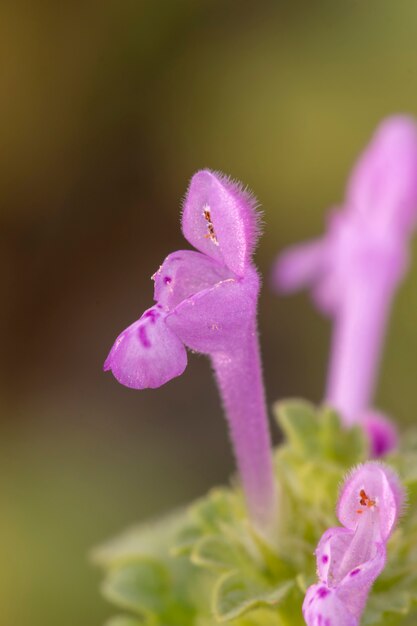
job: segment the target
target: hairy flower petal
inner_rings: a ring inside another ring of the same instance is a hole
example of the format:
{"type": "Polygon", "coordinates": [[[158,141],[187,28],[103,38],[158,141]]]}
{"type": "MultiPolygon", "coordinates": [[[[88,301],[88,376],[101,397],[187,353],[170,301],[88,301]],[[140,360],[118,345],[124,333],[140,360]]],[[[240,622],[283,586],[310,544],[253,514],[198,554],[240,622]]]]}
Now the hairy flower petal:
{"type": "Polygon", "coordinates": [[[227,279],[234,277],[233,273],[225,267],[208,256],[199,252],[188,250],[180,250],[169,255],[153,277],[155,282],[154,300],[170,311],[183,301],[227,279]]]}
{"type": "Polygon", "coordinates": [[[197,249],[225,265],[239,276],[243,276],[246,268],[249,263],[258,238],[258,222],[256,210],[256,202],[252,195],[243,189],[241,185],[218,173],[207,170],[201,170],[193,176],[185,199],[182,218],[182,227],[185,238],[197,249]]]}
{"type": "Polygon", "coordinates": [[[385,542],[391,533],[402,511],[405,496],[403,488],[396,473],[388,466],[375,462],[369,462],[356,468],[346,480],[340,495],[337,507],[337,514],[340,522],[347,528],[355,530],[362,514],[362,517],[368,509],[375,509],[379,517],[379,527],[381,539],[385,542]],[[373,505],[361,505],[361,492],[364,492],[373,505]],[[358,515],[358,510],[364,511],[358,515]]]}

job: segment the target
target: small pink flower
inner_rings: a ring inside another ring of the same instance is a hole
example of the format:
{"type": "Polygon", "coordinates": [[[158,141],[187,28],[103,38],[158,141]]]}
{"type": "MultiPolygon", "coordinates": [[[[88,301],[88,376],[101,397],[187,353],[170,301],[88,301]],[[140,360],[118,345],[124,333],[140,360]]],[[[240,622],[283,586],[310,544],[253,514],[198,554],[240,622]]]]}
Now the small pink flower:
{"type": "MultiPolygon", "coordinates": [[[[334,320],[332,345],[325,401],[339,410],[346,425],[362,423],[372,404],[380,356],[393,296],[408,266],[408,246],[410,237],[415,228],[417,216],[417,129],[414,119],[398,116],[384,121],[355,167],[348,184],[344,206],[330,213],[327,223],[327,232],[322,238],[291,248],[280,255],[274,267],[274,285],[279,291],[290,292],[306,287],[310,288],[318,308],[334,320]]],[[[385,442],[371,445],[373,449],[387,451],[395,439],[389,437],[385,442]]]]}
{"type": "Polygon", "coordinates": [[[405,496],[404,490],[396,474],[387,466],[377,462],[369,462],[355,469],[347,478],[342,488],[337,507],[337,516],[343,526],[329,529],[324,533],[316,549],[317,571],[320,582],[310,587],[307,591],[303,605],[303,615],[308,626],[358,626],[371,586],[384,567],[386,559],[386,544],[395,527],[403,508],[405,496]]]}
{"type": "Polygon", "coordinates": [[[111,370],[118,381],[127,386],[139,389],[158,387],[182,373],[187,365],[187,348],[210,356],[228,419],[230,431],[251,517],[258,528],[266,532],[275,519],[275,488],[272,467],[270,438],[261,369],[256,317],[260,280],[251,258],[259,235],[255,199],[238,184],[218,173],[202,170],[193,176],[184,203],[182,226],[184,236],[197,250],[180,250],[169,255],[154,276],[154,297],[156,304],[119,335],[104,365],[104,370],[111,370]]]}
{"type": "Polygon", "coordinates": [[[398,443],[398,437],[397,430],[392,421],[387,418],[384,414],[375,410],[368,410],[362,417],[362,425],[364,430],[368,437],[371,447],[370,453],[373,458],[377,458],[383,456],[397,447],[398,443]]]}

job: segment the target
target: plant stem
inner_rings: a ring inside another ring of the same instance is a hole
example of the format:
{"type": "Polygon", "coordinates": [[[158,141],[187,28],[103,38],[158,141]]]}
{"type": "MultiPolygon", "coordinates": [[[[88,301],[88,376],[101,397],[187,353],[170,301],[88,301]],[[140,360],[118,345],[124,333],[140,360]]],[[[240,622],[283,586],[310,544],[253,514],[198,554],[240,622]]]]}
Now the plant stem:
{"type": "Polygon", "coordinates": [[[347,294],[342,308],[336,316],[332,340],[330,363],[326,394],[326,402],[341,412],[344,422],[348,425],[359,422],[364,413],[372,404],[376,378],[378,373],[380,357],[392,298],[393,283],[384,276],[375,275],[374,280],[358,283],[347,294]]]}
{"type": "Polygon", "coordinates": [[[230,434],[251,520],[258,531],[268,538],[276,526],[277,518],[277,496],[273,470],[271,442],[262,375],[259,342],[254,323],[247,334],[239,337],[239,341],[233,346],[233,350],[213,354],[211,358],[230,429],[230,434]]]}

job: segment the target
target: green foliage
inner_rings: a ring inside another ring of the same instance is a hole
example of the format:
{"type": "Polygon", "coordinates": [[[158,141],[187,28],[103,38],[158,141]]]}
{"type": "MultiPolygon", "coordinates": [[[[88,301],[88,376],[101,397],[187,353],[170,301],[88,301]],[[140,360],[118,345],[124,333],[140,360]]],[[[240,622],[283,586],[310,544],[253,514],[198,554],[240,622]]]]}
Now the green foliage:
{"type": "MultiPolygon", "coordinates": [[[[274,460],[277,482],[280,486],[280,520],[276,535],[270,543],[255,533],[246,517],[242,495],[238,487],[215,489],[189,507],[155,523],[137,526],[94,552],[94,560],[106,571],[102,589],[106,598],[127,614],[110,620],[107,626],[213,626],[221,622],[234,626],[303,626],[301,607],[305,590],[316,578],[314,551],[320,537],[326,528],[338,524],[334,512],[339,486],[346,472],[367,458],[368,447],[359,429],[343,430],[336,414],[328,408],[316,409],[310,404],[299,401],[290,401],[276,405],[277,419],[284,433],[284,443],[276,449],[274,460]]],[[[404,439],[400,453],[387,459],[399,472],[409,492],[409,506],[400,525],[390,541],[388,564],[373,588],[363,619],[363,625],[411,625],[417,618],[417,571],[414,564],[417,558],[417,433],[409,433],[404,439]]]]}

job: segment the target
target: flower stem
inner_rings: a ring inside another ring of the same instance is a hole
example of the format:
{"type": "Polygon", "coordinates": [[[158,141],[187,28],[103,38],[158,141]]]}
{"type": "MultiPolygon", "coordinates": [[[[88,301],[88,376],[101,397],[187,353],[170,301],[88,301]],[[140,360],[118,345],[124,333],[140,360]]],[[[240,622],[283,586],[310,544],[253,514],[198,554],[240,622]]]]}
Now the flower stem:
{"type": "Polygon", "coordinates": [[[344,301],[343,307],[336,317],[333,333],[330,362],[326,394],[326,402],[340,411],[346,425],[351,425],[360,421],[364,413],[372,404],[374,390],[389,312],[393,289],[393,283],[385,277],[376,276],[372,282],[356,284],[344,301]]]}
{"type": "Polygon", "coordinates": [[[277,495],[273,471],[271,441],[262,376],[259,343],[255,323],[249,332],[234,345],[232,350],[225,352],[217,352],[211,356],[213,366],[228,420],[233,447],[245,495],[250,518],[257,530],[268,538],[276,527],[277,515],[277,495]]]}

